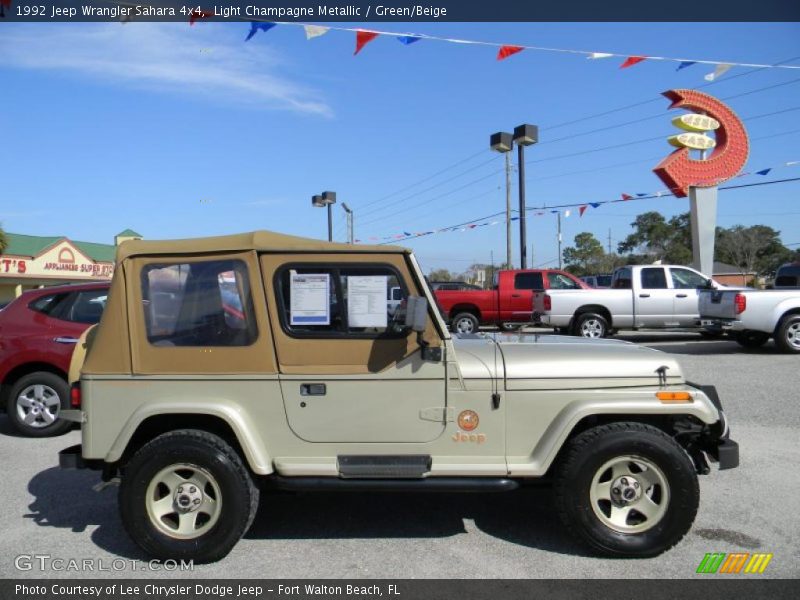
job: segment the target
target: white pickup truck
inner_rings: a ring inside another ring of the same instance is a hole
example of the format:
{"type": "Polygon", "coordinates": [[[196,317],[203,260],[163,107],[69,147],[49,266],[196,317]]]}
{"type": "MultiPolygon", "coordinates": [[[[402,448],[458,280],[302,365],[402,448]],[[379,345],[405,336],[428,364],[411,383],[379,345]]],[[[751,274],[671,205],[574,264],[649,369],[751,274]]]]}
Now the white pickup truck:
{"type": "MultiPolygon", "coordinates": [[[[621,267],[614,271],[610,289],[572,290],[552,290],[534,293],[534,318],[538,317],[545,326],[551,326],[564,333],[593,338],[605,337],[615,330],[662,329],[697,329],[703,327],[698,308],[698,292],[702,289],[714,289],[723,287],[690,267],[667,265],[638,265],[621,267]]],[[[699,330],[702,334],[712,337],[719,334],[720,330],[712,327],[699,330]]]]}
{"type": "Polygon", "coordinates": [[[703,290],[700,295],[699,306],[701,315],[723,329],[733,332],[737,341],[743,346],[752,348],[762,346],[771,336],[780,350],[789,353],[800,353],[800,289],[773,289],[769,290],[703,290]]]}

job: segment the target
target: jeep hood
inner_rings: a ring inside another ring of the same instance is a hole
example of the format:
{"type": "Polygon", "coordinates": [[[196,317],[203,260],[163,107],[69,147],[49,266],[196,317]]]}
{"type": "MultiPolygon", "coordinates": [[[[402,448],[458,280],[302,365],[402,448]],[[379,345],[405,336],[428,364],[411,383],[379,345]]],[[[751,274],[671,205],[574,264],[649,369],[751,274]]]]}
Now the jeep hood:
{"type": "Polygon", "coordinates": [[[609,387],[657,386],[660,382],[659,370],[664,366],[668,384],[684,382],[680,366],[674,358],[662,352],[619,340],[594,339],[566,336],[531,334],[460,334],[452,336],[461,373],[465,380],[495,377],[505,379],[505,390],[572,389],[609,387]]]}

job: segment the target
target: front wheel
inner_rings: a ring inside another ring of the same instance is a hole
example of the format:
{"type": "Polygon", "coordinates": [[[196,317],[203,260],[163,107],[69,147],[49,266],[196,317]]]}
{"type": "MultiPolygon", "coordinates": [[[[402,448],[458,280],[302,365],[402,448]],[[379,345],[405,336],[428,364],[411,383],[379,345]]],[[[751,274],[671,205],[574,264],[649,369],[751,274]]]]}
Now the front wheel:
{"type": "Polygon", "coordinates": [[[477,318],[474,314],[467,312],[456,314],[456,316],[451,320],[451,330],[457,333],[469,334],[478,332],[479,327],[479,322],[477,318]]]}
{"type": "Polygon", "coordinates": [[[783,319],[777,329],[775,337],[775,343],[781,351],[789,353],[800,353],[800,314],[794,314],[783,319]]]}
{"type": "Polygon", "coordinates": [[[614,557],[649,557],[658,555],[675,545],[689,530],[694,520],[699,502],[699,488],[695,468],[689,455],[673,439],[657,428],[637,422],[622,422],[600,426],[587,430],[569,442],[556,469],[554,488],[558,512],[564,524],[576,537],[598,553],[614,557]]]}
{"type": "Polygon", "coordinates": [[[587,338],[601,338],[606,337],[609,333],[609,326],[607,320],[601,315],[593,313],[584,313],[577,317],[574,328],[575,335],[587,338]]]}
{"type": "Polygon", "coordinates": [[[149,555],[155,558],[193,560],[199,563],[213,562],[225,557],[248,529],[256,513],[259,495],[250,475],[236,451],[219,436],[196,430],[179,430],[160,435],[139,449],[123,469],[119,498],[121,517],[128,534],[149,555]]]}

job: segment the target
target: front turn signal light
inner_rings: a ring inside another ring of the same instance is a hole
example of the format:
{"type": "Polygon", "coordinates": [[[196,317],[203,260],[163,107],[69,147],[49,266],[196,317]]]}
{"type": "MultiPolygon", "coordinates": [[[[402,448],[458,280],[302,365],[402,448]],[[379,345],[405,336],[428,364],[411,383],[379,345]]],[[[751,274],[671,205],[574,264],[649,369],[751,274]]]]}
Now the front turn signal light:
{"type": "Polygon", "coordinates": [[[661,391],[656,393],[657,398],[662,402],[668,403],[669,402],[692,402],[693,398],[690,392],[681,391],[671,392],[661,391]]]}

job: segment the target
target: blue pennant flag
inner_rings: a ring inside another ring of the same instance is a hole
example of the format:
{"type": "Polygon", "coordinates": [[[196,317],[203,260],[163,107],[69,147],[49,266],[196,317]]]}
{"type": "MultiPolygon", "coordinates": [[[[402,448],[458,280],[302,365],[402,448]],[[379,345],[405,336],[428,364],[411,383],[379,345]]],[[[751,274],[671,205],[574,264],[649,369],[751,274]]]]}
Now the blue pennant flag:
{"type": "Polygon", "coordinates": [[[409,232],[405,232],[404,230],[403,234],[407,236],[412,236],[413,234],[409,232]]]}
{"type": "Polygon", "coordinates": [[[764,176],[768,174],[772,169],[773,168],[768,168],[760,171],[757,171],[756,174],[764,176]]]}
{"type": "Polygon", "coordinates": [[[550,213],[553,214],[561,212],[558,210],[551,210],[550,213]]]}
{"type": "Polygon", "coordinates": [[[515,221],[519,220],[519,217],[511,217],[510,221],[515,221]]]}
{"type": "Polygon", "coordinates": [[[400,42],[405,45],[409,45],[419,41],[422,37],[411,35],[405,35],[403,36],[397,36],[396,39],[400,42]]]}
{"type": "Polygon", "coordinates": [[[638,197],[645,197],[649,195],[646,193],[636,193],[635,195],[638,197]]]}
{"type": "Polygon", "coordinates": [[[266,32],[276,26],[276,23],[268,22],[257,22],[253,21],[251,24],[251,28],[249,33],[247,36],[245,41],[249,41],[257,32],[259,29],[266,32]]]}
{"type": "Polygon", "coordinates": [[[695,62],[697,61],[682,61],[677,68],[676,71],[679,71],[683,69],[691,66],[697,63],[695,62]]]}
{"type": "Polygon", "coordinates": [[[601,204],[602,203],[590,203],[590,207],[591,206],[594,208],[598,208],[601,204]]]}

